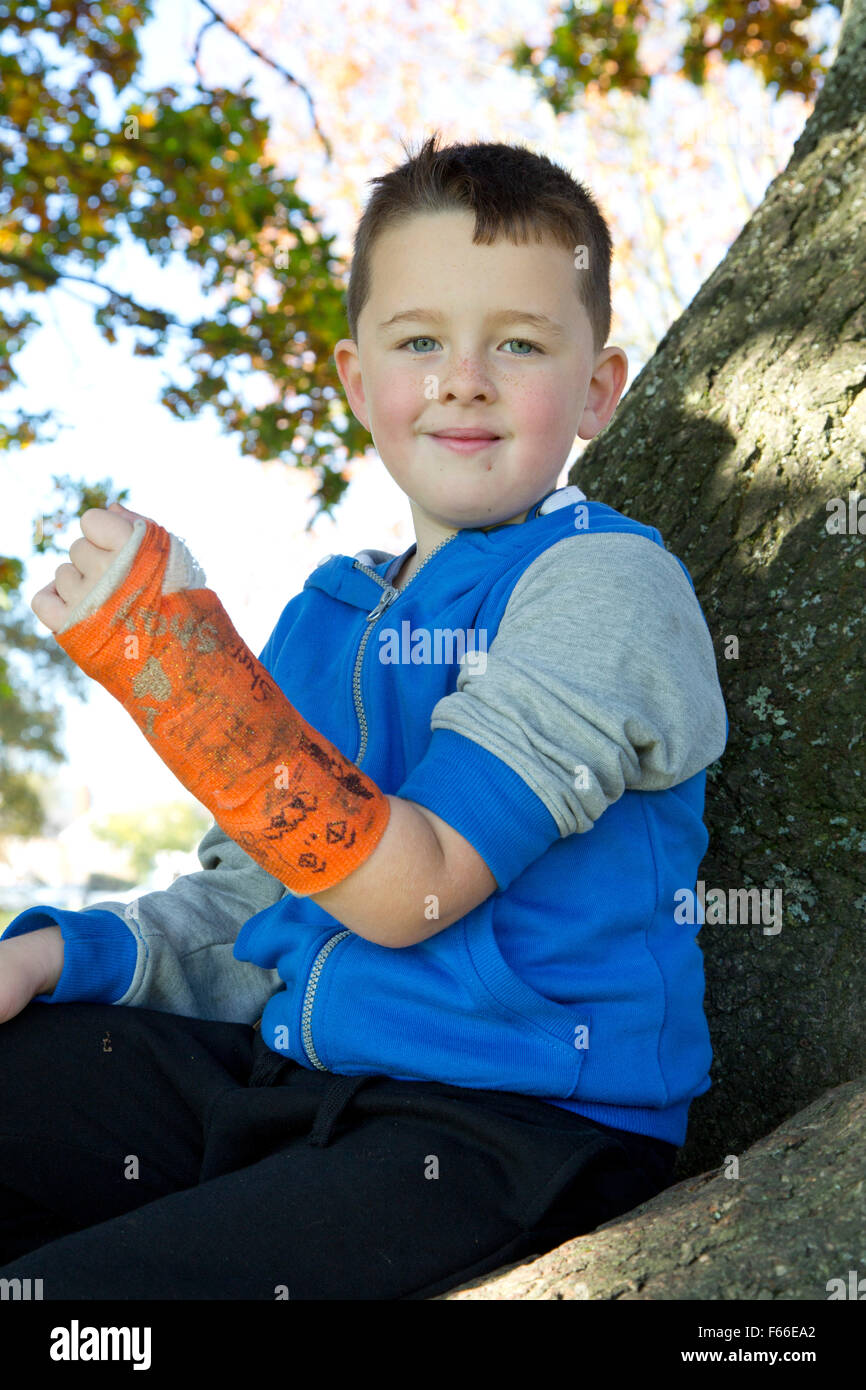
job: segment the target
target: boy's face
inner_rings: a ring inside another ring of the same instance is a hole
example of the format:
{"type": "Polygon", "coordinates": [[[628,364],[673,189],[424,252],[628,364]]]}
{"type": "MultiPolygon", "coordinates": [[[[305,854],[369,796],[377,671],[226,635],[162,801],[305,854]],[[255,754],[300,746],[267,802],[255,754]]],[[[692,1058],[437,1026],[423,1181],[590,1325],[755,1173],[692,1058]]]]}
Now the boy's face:
{"type": "Polygon", "coordinates": [[[414,215],[380,235],[371,255],[372,290],[358,320],[358,343],[344,338],[335,347],[335,363],[354,414],[370,432],[385,467],[412,502],[416,531],[433,540],[441,533],[522,521],[530,507],[555,486],[577,435],[588,440],[599,432],[611,417],[627,378],[627,359],[621,349],[610,346],[595,356],[589,318],[578,298],[572,254],[550,242],[515,245],[503,237],[493,245],[472,244],[473,214],[465,210],[414,215]],[[486,430],[499,437],[469,451],[451,446],[433,436],[453,428],[486,430]],[[526,322],[525,312],[548,316],[556,328],[526,322]],[[408,311],[413,315],[391,325],[387,321],[408,311]]]}

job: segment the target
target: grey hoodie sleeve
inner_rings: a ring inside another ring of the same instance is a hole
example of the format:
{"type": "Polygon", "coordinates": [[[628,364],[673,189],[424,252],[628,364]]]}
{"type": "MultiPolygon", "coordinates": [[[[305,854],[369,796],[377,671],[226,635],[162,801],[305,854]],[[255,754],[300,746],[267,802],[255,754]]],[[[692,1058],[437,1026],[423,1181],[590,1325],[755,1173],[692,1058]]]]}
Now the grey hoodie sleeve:
{"type": "Polygon", "coordinates": [[[203,870],[179,876],[168,889],[149,893],[129,904],[107,901],[91,904],[93,910],[113,911],[133,933],[137,947],[135,969],[125,994],[114,1003],[218,1021],[253,1024],[260,1016],[267,1000],[283,985],[278,973],[234,958],[233,947],[240,930],[249,918],[280,900],[287,893],[280,881],[268,874],[215,823],[203,837],[196,851],[203,870]]]}
{"type": "Polygon", "coordinates": [[[46,905],[29,908],[10,923],[3,934],[3,941],[54,924],[59,925],[64,942],[63,972],[52,994],[35,996],[40,1003],[99,1002],[138,1007],[216,1021],[252,1024],[259,1018],[268,999],[283,985],[279,973],[233,957],[233,948],[241,928],[253,915],[281,900],[287,890],[255,862],[215,823],[202,838],[197,851],[202,870],[178,877],[168,889],[147,893],[128,905],[107,899],[76,913],[46,905]]]}
{"type": "Polygon", "coordinates": [[[556,542],[529,564],[513,589],[487,656],[467,659],[458,677],[456,690],[435,703],[430,728],[452,730],[474,741],[507,764],[542,800],[563,836],[586,831],[626,789],[658,791],[681,783],[719,759],[727,741],[726,714],[711,637],[699,603],[677,557],[644,536],[618,532],[570,536],[556,542]]]}
{"type": "Polygon", "coordinates": [[[286,891],[281,882],[267,873],[215,823],[203,837],[196,851],[203,870],[179,876],[167,889],[146,894],[129,904],[107,901],[91,904],[93,910],[111,911],[123,919],[137,942],[136,964],[127,991],[114,1003],[218,1021],[252,1023],[260,1017],[266,1001],[283,985],[277,970],[268,971],[233,957],[233,946],[242,927],[251,916],[282,899],[286,891]]]}

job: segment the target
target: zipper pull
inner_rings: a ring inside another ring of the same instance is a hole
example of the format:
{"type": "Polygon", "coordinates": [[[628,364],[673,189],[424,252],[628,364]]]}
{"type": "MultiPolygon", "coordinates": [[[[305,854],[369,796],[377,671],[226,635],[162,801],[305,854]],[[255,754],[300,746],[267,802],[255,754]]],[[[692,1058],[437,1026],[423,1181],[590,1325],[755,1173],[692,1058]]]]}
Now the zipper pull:
{"type": "Polygon", "coordinates": [[[399,590],[389,584],[385,589],[379,601],[376,606],[367,616],[368,621],[378,618],[384,610],[393,600],[398,595],[399,590]]]}

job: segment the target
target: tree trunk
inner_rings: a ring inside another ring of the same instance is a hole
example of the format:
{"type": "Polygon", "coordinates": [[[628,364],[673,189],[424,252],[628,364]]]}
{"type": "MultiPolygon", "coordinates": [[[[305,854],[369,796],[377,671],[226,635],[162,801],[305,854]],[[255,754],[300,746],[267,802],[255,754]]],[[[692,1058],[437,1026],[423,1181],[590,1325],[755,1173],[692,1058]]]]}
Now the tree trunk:
{"type": "Polygon", "coordinates": [[[736,904],[730,890],[760,888],[771,914],[781,889],[780,927],[743,909],[713,924],[710,903],[698,936],[708,978],[705,1003],[714,1051],[711,1090],[691,1104],[688,1140],[678,1160],[677,1180],[716,1167],[833,1086],[852,1080],[865,1068],[863,971],[866,912],[866,795],[863,674],[866,649],[866,495],[855,512],[866,459],[866,257],[866,0],[848,0],[837,55],[786,170],[773,181],[762,204],[684,314],[669,330],[603,434],[584,452],[571,477],[587,494],[654,526],[691,572],[714,642],[730,723],[728,748],[708,774],[705,818],[711,841],[698,878],[736,904]]]}
{"type": "Polygon", "coordinates": [[[823,1301],[866,1297],[862,1243],[866,1203],[863,1176],[866,1153],[866,1076],[830,1091],[738,1158],[713,1171],[686,1179],[625,1215],[534,1260],[517,1262],[435,1297],[429,1301],[501,1300],[588,1300],[823,1301]]]}

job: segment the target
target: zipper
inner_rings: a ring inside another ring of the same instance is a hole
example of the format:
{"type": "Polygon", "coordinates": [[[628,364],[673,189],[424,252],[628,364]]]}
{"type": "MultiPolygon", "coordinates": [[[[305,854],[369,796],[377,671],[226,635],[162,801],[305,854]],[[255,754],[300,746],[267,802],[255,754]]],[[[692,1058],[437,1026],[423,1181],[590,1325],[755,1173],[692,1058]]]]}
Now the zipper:
{"type": "MultiPolygon", "coordinates": [[[[397,589],[364,563],[356,560],[355,566],[375,580],[384,590],[374,609],[367,614],[367,626],[360,643],[353,673],[353,697],[361,734],[361,743],[355,763],[359,768],[366,752],[368,728],[360,692],[360,673],[366,644],[376,622],[402,592],[409,587],[433,555],[455,538],[456,533],[437,544],[402,590],[397,589]]],[[[306,988],[302,1010],[302,1041],[307,1056],[318,1070],[328,1070],[318,1057],[312,1040],[311,1020],[315,996],[325,962],[336,945],[352,933],[347,929],[341,929],[326,941],[314,960],[306,988]]]]}
{"type": "Polygon", "coordinates": [[[367,614],[367,627],[361,640],[356,659],[353,677],[353,697],[361,734],[361,741],[358,756],[355,761],[356,766],[360,767],[366,752],[368,728],[360,692],[360,676],[365,648],[375,623],[400,594],[408,588],[432,557],[441,549],[455,538],[456,533],[437,544],[401,591],[384,580],[372,569],[359,561],[355,560],[355,567],[367,574],[383,587],[383,593],[373,610],[367,614]]]}
{"type": "Polygon", "coordinates": [[[311,1027],[311,1017],[314,997],[325,961],[330,953],[340,941],[352,934],[348,929],[344,929],[329,938],[318,953],[313,964],[305,993],[305,997],[302,1012],[302,1038],[306,1053],[317,1069],[328,1070],[318,1057],[313,1045],[311,1027]]]}

